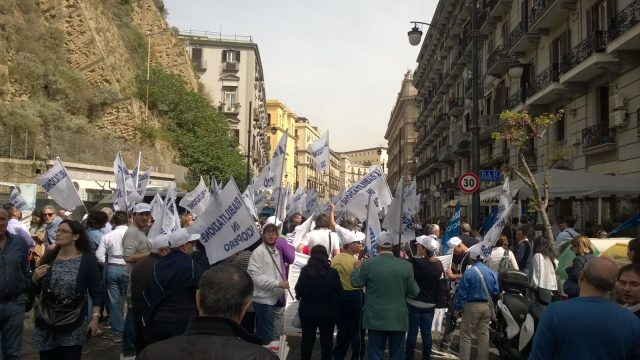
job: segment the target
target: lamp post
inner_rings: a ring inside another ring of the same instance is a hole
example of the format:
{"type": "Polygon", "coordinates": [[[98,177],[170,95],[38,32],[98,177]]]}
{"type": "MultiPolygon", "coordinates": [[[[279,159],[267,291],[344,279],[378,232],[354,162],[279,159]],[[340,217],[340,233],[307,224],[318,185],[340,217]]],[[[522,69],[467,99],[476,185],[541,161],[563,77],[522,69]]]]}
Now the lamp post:
{"type": "MultiPolygon", "coordinates": [[[[381,163],[382,167],[382,171],[384,175],[385,163],[384,159],[383,158],[381,163]]],[[[381,156],[382,154],[382,147],[379,147],[377,151],[378,156],[381,156]]]]}
{"type": "MultiPolygon", "coordinates": [[[[478,103],[480,90],[479,89],[479,25],[477,20],[478,14],[478,0],[473,0],[471,13],[472,21],[472,79],[473,83],[472,88],[472,114],[470,127],[471,137],[471,169],[476,175],[480,171],[479,120],[479,108],[478,103]]],[[[409,41],[412,46],[418,46],[423,32],[418,28],[417,24],[427,25],[441,32],[445,35],[447,32],[440,28],[427,23],[415,21],[409,21],[415,25],[408,33],[409,41]]],[[[477,230],[480,226],[480,193],[477,191],[472,194],[471,215],[473,226],[477,230]]]]}

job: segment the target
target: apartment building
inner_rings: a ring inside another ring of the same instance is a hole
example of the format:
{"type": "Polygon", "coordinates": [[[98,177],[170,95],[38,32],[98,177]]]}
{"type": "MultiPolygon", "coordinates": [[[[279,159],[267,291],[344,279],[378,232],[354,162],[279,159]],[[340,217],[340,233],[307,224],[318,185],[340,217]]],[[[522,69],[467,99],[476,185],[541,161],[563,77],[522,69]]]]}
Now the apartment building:
{"type": "Polygon", "coordinates": [[[388,142],[388,154],[389,158],[387,167],[388,171],[387,180],[391,188],[395,189],[400,179],[404,179],[405,183],[411,182],[415,174],[415,145],[417,137],[415,126],[419,111],[418,103],[416,99],[417,91],[413,84],[413,75],[411,71],[407,71],[404,76],[400,90],[397,96],[396,103],[392,111],[385,134],[385,138],[388,142]]]}
{"type": "Polygon", "coordinates": [[[387,150],[389,149],[383,145],[379,147],[359,149],[350,151],[340,152],[340,154],[346,156],[346,157],[351,165],[361,165],[367,167],[374,165],[381,165],[384,169],[386,173],[389,158],[387,150]]]}
{"type": "MultiPolygon", "coordinates": [[[[503,141],[493,141],[490,134],[500,128],[499,114],[505,110],[517,111],[525,109],[534,114],[564,109],[564,119],[552,125],[545,137],[530,141],[523,154],[534,173],[549,169],[578,170],[596,174],[607,174],[640,179],[640,131],[638,126],[640,102],[640,68],[637,53],[640,48],[640,0],[479,0],[478,19],[481,42],[480,76],[476,79],[480,84],[480,169],[506,170],[508,165],[517,166],[517,154],[503,141]]],[[[417,89],[422,108],[415,127],[419,134],[416,148],[418,189],[423,195],[421,209],[432,218],[448,214],[443,206],[460,196],[455,182],[462,173],[470,170],[470,153],[471,69],[471,1],[450,1],[440,0],[420,52],[413,82],[417,89]]],[[[576,214],[582,226],[593,223],[596,204],[602,202],[606,211],[601,221],[618,222],[630,209],[638,209],[638,198],[610,198],[555,199],[551,202],[550,216],[576,214]]],[[[497,183],[483,183],[484,189],[497,183]]]]}
{"type": "Polygon", "coordinates": [[[249,36],[226,35],[218,33],[202,31],[188,31],[180,34],[179,38],[183,41],[190,55],[192,65],[199,76],[199,81],[203,86],[210,101],[227,119],[232,135],[236,139],[239,151],[246,155],[250,154],[251,165],[256,173],[269,161],[270,157],[268,145],[266,138],[267,122],[266,99],[263,70],[258,46],[249,36]]]}
{"type": "Polygon", "coordinates": [[[343,152],[340,156],[340,180],[341,188],[346,189],[350,188],[353,185],[359,180],[369,171],[370,165],[364,165],[353,163],[352,164],[348,157],[343,152]]]}

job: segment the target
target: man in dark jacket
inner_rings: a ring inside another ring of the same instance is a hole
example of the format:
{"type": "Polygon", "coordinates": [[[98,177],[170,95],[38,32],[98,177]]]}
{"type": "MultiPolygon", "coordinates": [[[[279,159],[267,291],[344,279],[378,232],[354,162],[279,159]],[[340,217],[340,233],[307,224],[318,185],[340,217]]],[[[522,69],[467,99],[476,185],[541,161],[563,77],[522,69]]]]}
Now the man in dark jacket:
{"type": "Polygon", "coordinates": [[[206,271],[201,278],[196,299],[200,315],[191,319],[185,333],[179,336],[150,345],[138,355],[137,359],[141,360],[162,359],[187,359],[191,360],[208,359],[224,359],[233,360],[247,359],[266,360],[277,359],[276,355],[264,347],[260,346],[261,340],[255,336],[247,333],[239,324],[243,316],[251,304],[253,291],[253,281],[246,271],[234,264],[220,264],[206,271]]]}

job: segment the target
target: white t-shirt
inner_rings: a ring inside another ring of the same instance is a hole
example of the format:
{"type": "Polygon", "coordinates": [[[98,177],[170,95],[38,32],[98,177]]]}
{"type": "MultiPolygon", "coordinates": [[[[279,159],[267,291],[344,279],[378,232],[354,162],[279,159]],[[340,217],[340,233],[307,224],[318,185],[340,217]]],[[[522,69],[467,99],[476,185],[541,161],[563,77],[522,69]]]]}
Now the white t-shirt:
{"type": "Polygon", "coordinates": [[[316,229],[307,233],[304,238],[302,242],[304,245],[309,247],[309,249],[316,245],[323,245],[328,251],[330,259],[332,250],[339,250],[340,246],[340,240],[336,233],[332,232],[328,229],[316,229]]]}

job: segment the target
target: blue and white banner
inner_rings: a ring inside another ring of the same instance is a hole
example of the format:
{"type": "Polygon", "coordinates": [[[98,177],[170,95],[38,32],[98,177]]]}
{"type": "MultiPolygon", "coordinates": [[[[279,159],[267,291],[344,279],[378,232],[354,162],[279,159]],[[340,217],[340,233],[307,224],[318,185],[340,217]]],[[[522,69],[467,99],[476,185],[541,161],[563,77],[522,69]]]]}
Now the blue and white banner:
{"type": "Polygon", "coordinates": [[[303,215],[307,216],[317,211],[319,207],[318,202],[317,192],[315,190],[311,189],[312,190],[307,190],[307,192],[305,196],[305,203],[306,201],[305,211],[303,215]]]}
{"type": "Polygon", "coordinates": [[[253,185],[256,190],[270,189],[281,186],[284,169],[286,152],[287,148],[288,130],[286,130],[274,150],[272,158],[269,164],[263,168],[260,174],[253,185]]]}
{"type": "Polygon", "coordinates": [[[149,183],[151,174],[154,170],[154,169],[153,165],[146,170],[142,173],[137,176],[138,181],[137,182],[137,186],[136,186],[139,197],[138,201],[142,201],[145,195],[146,190],[149,183]]]}
{"type": "Polygon", "coordinates": [[[459,199],[456,204],[454,212],[446,228],[442,239],[440,248],[442,254],[447,254],[449,249],[448,248],[448,242],[452,237],[456,237],[460,235],[461,217],[461,204],[459,199]]]}
{"type": "Polygon", "coordinates": [[[115,200],[113,204],[115,211],[127,211],[132,209],[134,204],[139,200],[139,195],[135,186],[134,182],[122,157],[121,152],[118,152],[114,161],[113,166],[116,185],[115,194],[115,200]]]}
{"type": "Polygon", "coordinates": [[[75,187],[66,170],[59,159],[57,159],[52,168],[43,175],[38,177],[35,182],[42,187],[47,194],[58,204],[65,210],[71,211],[78,206],[83,205],[75,187]]]}
{"type": "Polygon", "coordinates": [[[133,182],[133,185],[134,189],[138,189],[139,176],[141,161],[141,152],[138,152],[138,155],[136,163],[132,171],[129,172],[129,176],[130,176],[133,182]]]}
{"type": "MultiPolygon", "coordinates": [[[[164,203],[161,197],[157,192],[154,197],[150,203],[151,213],[152,218],[154,219],[154,224],[156,220],[161,220],[163,211],[164,211],[164,207],[163,205],[164,203]]],[[[148,238],[153,239],[153,236],[148,238]]]]}
{"type": "Polygon", "coordinates": [[[194,189],[194,190],[185,195],[181,200],[179,204],[181,206],[197,217],[202,213],[207,206],[210,199],[210,195],[209,190],[202,177],[201,177],[198,185],[194,189]]]}
{"type": "Polygon", "coordinates": [[[306,211],[306,205],[305,198],[306,200],[305,188],[300,186],[293,195],[289,204],[288,213],[292,214],[296,212],[302,214],[306,211]]]}
{"type": "Polygon", "coordinates": [[[149,231],[148,238],[152,239],[161,234],[169,234],[181,228],[179,215],[177,209],[176,202],[177,194],[175,186],[175,182],[170,182],[167,188],[167,192],[164,199],[161,214],[158,219],[154,219],[154,222],[149,231]]]}
{"type": "Polygon", "coordinates": [[[328,172],[330,168],[330,158],[329,135],[329,131],[326,131],[317,141],[309,145],[307,149],[310,153],[314,161],[314,166],[317,172],[321,174],[324,174],[328,172]]]}
{"type": "Polygon", "coordinates": [[[372,202],[378,211],[391,204],[392,196],[384,176],[381,166],[376,166],[349,189],[342,194],[341,198],[337,201],[336,208],[337,211],[347,211],[361,220],[365,219],[367,215],[366,207],[370,194],[372,197],[372,202]]]}
{"type": "Polygon", "coordinates": [[[200,241],[205,246],[209,263],[213,264],[245,249],[260,239],[260,235],[253,218],[246,206],[234,180],[230,179],[218,197],[214,197],[205,210],[188,229],[191,234],[200,234],[200,241]]]}
{"type": "Polygon", "coordinates": [[[477,246],[481,251],[484,257],[488,259],[491,253],[492,249],[495,245],[506,223],[509,221],[511,212],[514,202],[513,202],[507,206],[502,213],[500,213],[497,220],[494,224],[484,236],[482,241],[477,244],[472,246],[471,248],[475,249],[477,246]]]}
{"type": "Polygon", "coordinates": [[[253,217],[257,220],[258,218],[258,213],[256,210],[254,195],[254,191],[251,185],[248,185],[245,190],[242,194],[243,201],[245,205],[253,217]]]}
{"type": "Polygon", "coordinates": [[[266,195],[264,191],[254,192],[254,201],[255,207],[257,212],[260,213],[266,205],[266,195]]]}
{"type": "Polygon", "coordinates": [[[404,189],[404,193],[403,212],[410,215],[414,215],[418,213],[420,199],[417,193],[416,188],[416,179],[414,178],[412,182],[404,189]]]}
{"type": "Polygon", "coordinates": [[[614,229],[608,234],[609,236],[613,234],[617,233],[626,228],[632,227],[636,227],[640,226],[640,212],[630,218],[622,224],[618,226],[614,229]]]}
{"type": "Polygon", "coordinates": [[[12,190],[9,196],[9,202],[13,204],[17,209],[21,211],[30,210],[29,206],[26,201],[22,196],[17,186],[12,188],[12,190]]]}

